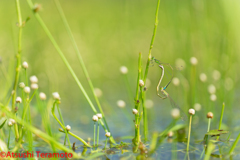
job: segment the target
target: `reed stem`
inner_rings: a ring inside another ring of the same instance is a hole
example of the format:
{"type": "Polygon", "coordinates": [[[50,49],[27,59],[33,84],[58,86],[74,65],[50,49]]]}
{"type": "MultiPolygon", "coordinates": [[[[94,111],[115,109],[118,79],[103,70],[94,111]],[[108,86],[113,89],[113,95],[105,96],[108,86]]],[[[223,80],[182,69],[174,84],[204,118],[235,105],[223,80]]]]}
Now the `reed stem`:
{"type": "Polygon", "coordinates": [[[192,116],[193,115],[190,115],[189,126],[188,138],[187,143],[187,152],[189,152],[190,136],[191,132],[191,130],[192,116]]]}

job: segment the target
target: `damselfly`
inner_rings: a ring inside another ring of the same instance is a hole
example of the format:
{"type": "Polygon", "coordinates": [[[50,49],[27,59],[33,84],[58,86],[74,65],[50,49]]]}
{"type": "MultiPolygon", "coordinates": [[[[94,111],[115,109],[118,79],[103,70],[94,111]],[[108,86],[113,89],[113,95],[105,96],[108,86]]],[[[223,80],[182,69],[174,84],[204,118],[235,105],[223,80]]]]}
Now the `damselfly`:
{"type": "Polygon", "coordinates": [[[179,112],[180,110],[182,120],[185,120],[186,119],[186,115],[182,110],[174,101],[171,97],[167,91],[166,93],[166,86],[164,87],[160,87],[160,85],[164,75],[164,67],[161,65],[158,66],[162,69],[162,73],[161,76],[159,80],[159,82],[157,86],[157,94],[161,99],[165,99],[167,98],[169,99],[171,104],[173,108],[175,108],[179,109],[179,112]],[[159,88],[160,90],[160,91],[162,95],[159,94],[159,88]]]}
{"type": "MultiPolygon", "coordinates": [[[[151,60],[152,66],[154,63],[154,62],[158,64],[159,65],[163,66],[164,65],[168,66],[172,71],[171,77],[170,80],[164,88],[163,87],[164,90],[168,87],[172,80],[174,75],[174,71],[172,67],[169,63],[163,63],[155,58],[156,57],[152,57],[151,60]]],[[[159,83],[158,85],[160,85],[159,83]]]]}

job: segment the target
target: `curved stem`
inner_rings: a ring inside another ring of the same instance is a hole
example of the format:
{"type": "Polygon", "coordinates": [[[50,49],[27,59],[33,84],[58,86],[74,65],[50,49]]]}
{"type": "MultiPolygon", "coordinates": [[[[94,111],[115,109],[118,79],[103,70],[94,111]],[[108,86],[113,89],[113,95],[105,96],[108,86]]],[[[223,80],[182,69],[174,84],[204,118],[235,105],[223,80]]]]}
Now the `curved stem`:
{"type": "Polygon", "coordinates": [[[64,130],[66,135],[64,136],[66,136],[68,141],[69,147],[71,150],[71,145],[68,135],[64,122],[60,111],[59,107],[56,100],[53,104],[52,113],[52,114],[57,121],[64,130]],[[60,118],[62,122],[62,124],[56,116],[54,112],[55,108],[55,105],[57,104],[57,107],[60,118]]]}

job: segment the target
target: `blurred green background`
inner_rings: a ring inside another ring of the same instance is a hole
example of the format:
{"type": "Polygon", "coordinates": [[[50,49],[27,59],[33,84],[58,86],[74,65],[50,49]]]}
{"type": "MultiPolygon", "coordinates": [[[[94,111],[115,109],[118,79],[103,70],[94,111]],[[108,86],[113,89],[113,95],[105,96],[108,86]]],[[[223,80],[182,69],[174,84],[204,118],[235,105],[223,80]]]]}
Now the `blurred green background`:
{"type": "MultiPolygon", "coordinates": [[[[180,86],[169,85],[168,92],[176,102],[185,112],[196,103],[200,103],[202,108],[195,117],[205,117],[207,111],[214,111],[218,120],[222,103],[225,102],[227,107],[225,121],[229,126],[234,119],[227,119],[232,113],[240,113],[232,110],[239,108],[239,70],[240,32],[239,28],[240,2],[236,0],[229,1],[223,0],[218,1],[198,0],[162,0],[160,5],[158,29],[152,53],[155,58],[178,67],[177,59],[185,60],[185,66],[181,67],[181,71],[176,71],[176,75],[180,80],[180,86]],[[216,88],[217,102],[210,101],[208,90],[208,84],[214,84],[216,88]],[[198,63],[195,67],[190,64],[190,59],[193,55],[198,59],[198,63]],[[206,73],[207,81],[203,83],[199,79],[200,73],[206,73]],[[220,79],[214,79],[213,74],[216,69],[221,73],[220,79]]],[[[119,71],[120,66],[127,66],[129,71],[127,76],[133,93],[135,93],[137,74],[137,65],[138,53],[142,51],[144,71],[153,30],[157,0],[125,0],[119,1],[103,0],[99,1],[95,0],[78,0],[66,1],[60,0],[62,6],[79,48],[93,83],[95,87],[102,89],[103,95],[100,99],[108,120],[111,126],[120,120],[126,121],[130,117],[133,102],[129,100],[128,94],[123,75],[119,71]],[[120,99],[126,101],[126,109],[129,113],[129,116],[123,114],[122,109],[118,108],[116,102],[120,99]]],[[[40,91],[45,92],[50,98],[52,92],[59,91],[62,102],[61,106],[64,115],[69,121],[84,124],[89,123],[93,113],[83,95],[43,30],[34,17],[26,1],[20,1],[23,20],[31,16],[23,30],[22,51],[22,60],[29,63],[28,75],[36,75],[39,79],[40,91]]],[[[13,82],[18,30],[16,25],[17,19],[15,1],[0,1],[0,50],[1,60],[0,85],[1,101],[6,101],[5,94],[10,92],[9,87],[13,82]]],[[[93,97],[87,83],[72,45],[53,1],[42,0],[34,2],[41,4],[42,8],[40,14],[60,46],[83,85],[94,102],[93,97]]],[[[147,92],[147,99],[151,99],[154,104],[149,113],[150,122],[158,122],[171,113],[170,102],[166,100],[160,100],[156,94],[156,87],[161,71],[156,65],[149,69],[149,79],[151,83],[147,92]]],[[[154,123],[149,126],[156,130],[154,123]]],[[[166,84],[170,75],[164,80],[166,84]]]]}

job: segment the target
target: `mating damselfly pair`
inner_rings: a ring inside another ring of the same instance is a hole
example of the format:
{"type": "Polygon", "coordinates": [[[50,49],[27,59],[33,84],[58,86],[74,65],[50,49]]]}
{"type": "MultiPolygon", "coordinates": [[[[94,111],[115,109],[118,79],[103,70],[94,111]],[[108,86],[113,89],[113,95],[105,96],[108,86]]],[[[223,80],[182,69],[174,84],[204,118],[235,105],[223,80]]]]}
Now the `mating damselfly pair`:
{"type": "Polygon", "coordinates": [[[157,88],[157,94],[161,99],[165,99],[167,98],[169,99],[171,104],[173,108],[177,108],[181,112],[181,116],[182,120],[185,120],[186,119],[186,115],[182,110],[174,101],[166,90],[166,89],[172,81],[172,80],[174,76],[174,70],[172,66],[168,63],[163,63],[156,59],[154,58],[156,57],[152,57],[151,61],[152,65],[154,62],[158,64],[162,71],[158,84],[156,90],[157,88]],[[160,87],[162,80],[164,76],[164,66],[170,67],[170,68],[172,71],[172,75],[169,81],[166,86],[162,87],[160,87]]]}

